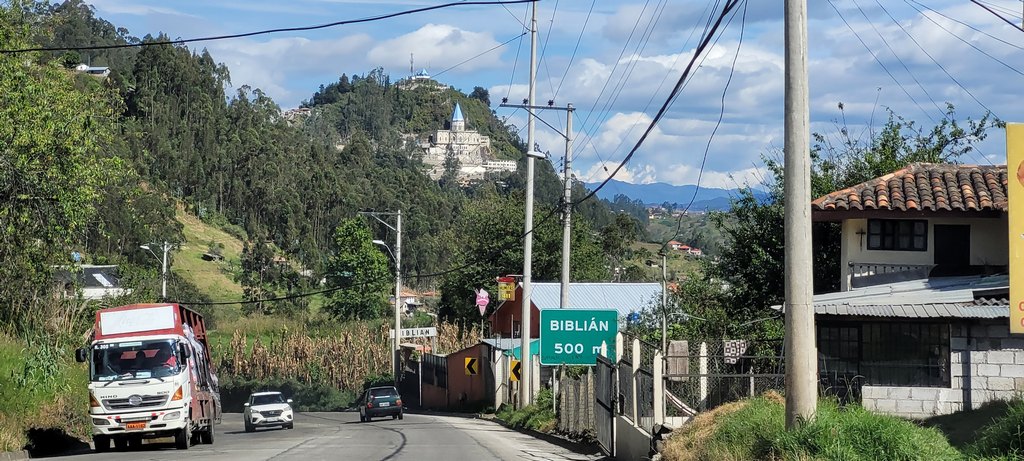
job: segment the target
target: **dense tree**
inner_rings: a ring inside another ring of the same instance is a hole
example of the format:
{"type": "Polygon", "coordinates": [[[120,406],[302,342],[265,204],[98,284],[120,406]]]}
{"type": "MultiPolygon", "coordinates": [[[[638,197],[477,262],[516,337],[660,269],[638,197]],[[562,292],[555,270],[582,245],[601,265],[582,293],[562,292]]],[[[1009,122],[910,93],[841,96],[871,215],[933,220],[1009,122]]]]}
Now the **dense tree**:
{"type": "Polygon", "coordinates": [[[341,223],[334,231],[334,253],[328,261],[326,272],[327,283],[333,287],[346,287],[333,292],[325,310],[335,317],[343,319],[365,319],[382,317],[388,306],[388,295],[392,292],[391,273],[388,269],[387,256],[373,244],[369,228],[362,219],[349,219],[341,223]]]}

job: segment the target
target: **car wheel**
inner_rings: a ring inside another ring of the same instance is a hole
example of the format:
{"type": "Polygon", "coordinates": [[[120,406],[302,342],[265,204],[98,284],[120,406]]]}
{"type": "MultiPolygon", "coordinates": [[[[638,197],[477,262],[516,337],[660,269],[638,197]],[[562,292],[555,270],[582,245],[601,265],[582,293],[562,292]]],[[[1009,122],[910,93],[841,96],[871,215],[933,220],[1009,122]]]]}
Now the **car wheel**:
{"type": "Polygon", "coordinates": [[[180,450],[185,450],[189,449],[192,436],[191,429],[191,425],[190,421],[186,420],[185,428],[179,429],[175,436],[175,447],[180,450]]]}
{"type": "Polygon", "coordinates": [[[286,429],[290,429],[289,430],[294,428],[294,423],[289,423],[286,427],[286,429]]]}
{"type": "Polygon", "coordinates": [[[254,426],[253,428],[252,424],[247,421],[246,423],[245,421],[245,432],[253,432],[254,430],[254,426]]]}
{"type": "Polygon", "coordinates": [[[402,412],[401,411],[398,415],[398,419],[401,420],[404,418],[404,413],[402,412]]]}
{"type": "Polygon", "coordinates": [[[397,419],[398,415],[396,414],[391,416],[392,417],[392,421],[393,420],[397,419]]]}
{"type": "Polygon", "coordinates": [[[100,453],[109,451],[110,447],[110,437],[105,435],[97,435],[93,437],[94,447],[95,452],[100,453]]]}

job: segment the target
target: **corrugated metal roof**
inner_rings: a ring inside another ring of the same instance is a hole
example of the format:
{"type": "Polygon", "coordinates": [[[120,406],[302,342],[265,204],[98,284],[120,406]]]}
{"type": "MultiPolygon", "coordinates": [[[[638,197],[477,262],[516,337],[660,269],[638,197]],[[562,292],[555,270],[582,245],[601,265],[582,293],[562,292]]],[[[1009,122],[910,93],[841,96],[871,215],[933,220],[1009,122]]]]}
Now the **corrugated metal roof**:
{"type": "Polygon", "coordinates": [[[980,306],[972,304],[942,303],[932,303],[930,304],[876,304],[862,305],[840,304],[815,304],[815,313],[819,315],[835,315],[858,316],[904,318],[981,318],[992,319],[1009,317],[1009,306],[980,306]]]}
{"type": "MultiPolygon", "coordinates": [[[[660,303],[661,297],[661,283],[598,283],[572,282],[569,288],[569,303],[567,308],[578,309],[615,309],[621,317],[634,312],[640,312],[651,305],[660,303]]],[[[538,309],[558,309],[560,304],[561,283],[541,282],[531,284],[532,291],[531,300],[538,309]]]]}

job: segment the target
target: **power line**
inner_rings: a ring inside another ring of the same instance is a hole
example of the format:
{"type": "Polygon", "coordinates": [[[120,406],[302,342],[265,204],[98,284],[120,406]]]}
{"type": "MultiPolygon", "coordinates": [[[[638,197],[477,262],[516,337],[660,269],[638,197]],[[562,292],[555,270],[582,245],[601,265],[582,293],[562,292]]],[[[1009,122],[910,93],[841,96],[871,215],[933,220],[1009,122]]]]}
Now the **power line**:
{"type": "Polygon", "coordinates": [[[573,204],[578,204],[596,195],[629,161],[636,153],[667,111],[690,75],[699,56],[705,51],[724,20],[740,0],[729,0],[707,34],[697,47],[692,57],[668,97],[635,145],[609,176],[593,190],[573,204]]]}
{"type": "Polygon", "coordinates": [[[464,60],[459,63],[445,69],[433,75],[433,77],[436,77],[447,72],[456,68],[466,63],[476,59],[482,56],[506,45],[509,43],[526,35],[528,33],[524,32],[519,35],[508,40],[493,47],[474,56],[464,60]]]}
{"type": "MultiPolygon", "coordinates": [[[[974,31],[981,34],[1007,45],[1018,49],[1024,51],[1024,47],[1002,39],[974,26],[944,14],[937,10],[933,10],[922,4],[917,3],[922,7],[948,20],[952,21],[969,28],[974,31]]],[[[920,14],[925,15],[920,9],[916,9],[920,14]]],[[[913,7],[908,0],[904,1],[913,7]]],[[[1014,27],[1020,29],[1015,24],[1014,27]]]]}
{"type": "Polygon", "coordinates": [[[573,62],[590,19],[592,13],[597,0],[592,0],[591,5],[581,29],[579,36],[572,52],[568,63],[557,87],[551,99],[556,99],[562,85],[573,62]]]}
{"type": "MultiPolygon", "coordinates": [[[[1011,66],[1007,63],[977,47],[976,45],[954,33],[927,15],[915,6],[913,5],[909,5],[921,12],[923,17],[924,17],[946,32],[972,48],[1000,64],[1010,70],[1024,77],[1024,73],[1017,69],[1011,66]]],[[[912,0],[916,3],[921,4],[915,0],[912,0]]],[[[909,4],[910,0],[905,0],[909,4]]],[[[927,9],[923,4],[921,6],[927,9]]]]}
{"type": "Polygon", "coordinates": [[[533,3],[539,0],[504,0],[500,1],[480,0],[464,1],[447,3],[357,19],[340,21],[318,25],[270,29],[244,33],[174,40],[167,40],[108,45],[69,47],[42,47],[0,50],[0,53],[19,53],[45,51],[77,51],[127,48],[162,45],[170,45],[241,38],[275,33],[305,31],[322,29],[345,25],[372,22],[407,15],[458,6],[485,5],[504,5],[528,3],[533,3]]]}
{"type": "Polygon", "coordinates": [[[846,19],[842,14],[838,7],[834,4],[833,0],[828,0],[829,4],[834,10],[847,27],[884,71],[908,97],[918,108],[924,114],[934,123],[936,120],[929,114],[906,88],[899,81],[871,48],[863,39],[846,19]]]}
{"type": "Polygon", "coordinates": [[[1013,22],[1009,20],[1001,14],[995,11],[988,6],[976,0],[970,0],[975,4],[979,6],[1015,28],[1024,32],[1024,28],[1022,28],[1013,22]]]}

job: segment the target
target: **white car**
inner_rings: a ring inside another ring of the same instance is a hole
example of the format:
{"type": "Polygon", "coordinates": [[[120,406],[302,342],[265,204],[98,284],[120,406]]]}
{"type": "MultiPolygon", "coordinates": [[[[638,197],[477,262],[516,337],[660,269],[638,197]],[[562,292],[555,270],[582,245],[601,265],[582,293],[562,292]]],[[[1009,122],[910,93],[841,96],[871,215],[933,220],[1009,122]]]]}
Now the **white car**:
{"type": "Polygon", "coordinates": [[[272,427],[277,426],[292,430],[294,426],[294,418],[293,411],[290,405],[293,401],[289,399],[285,400],[280,392],[258,392],[250,395],[248,402],[244,404],[243,418],[246,432],[252,432],[258,427],[272,427]]]}

